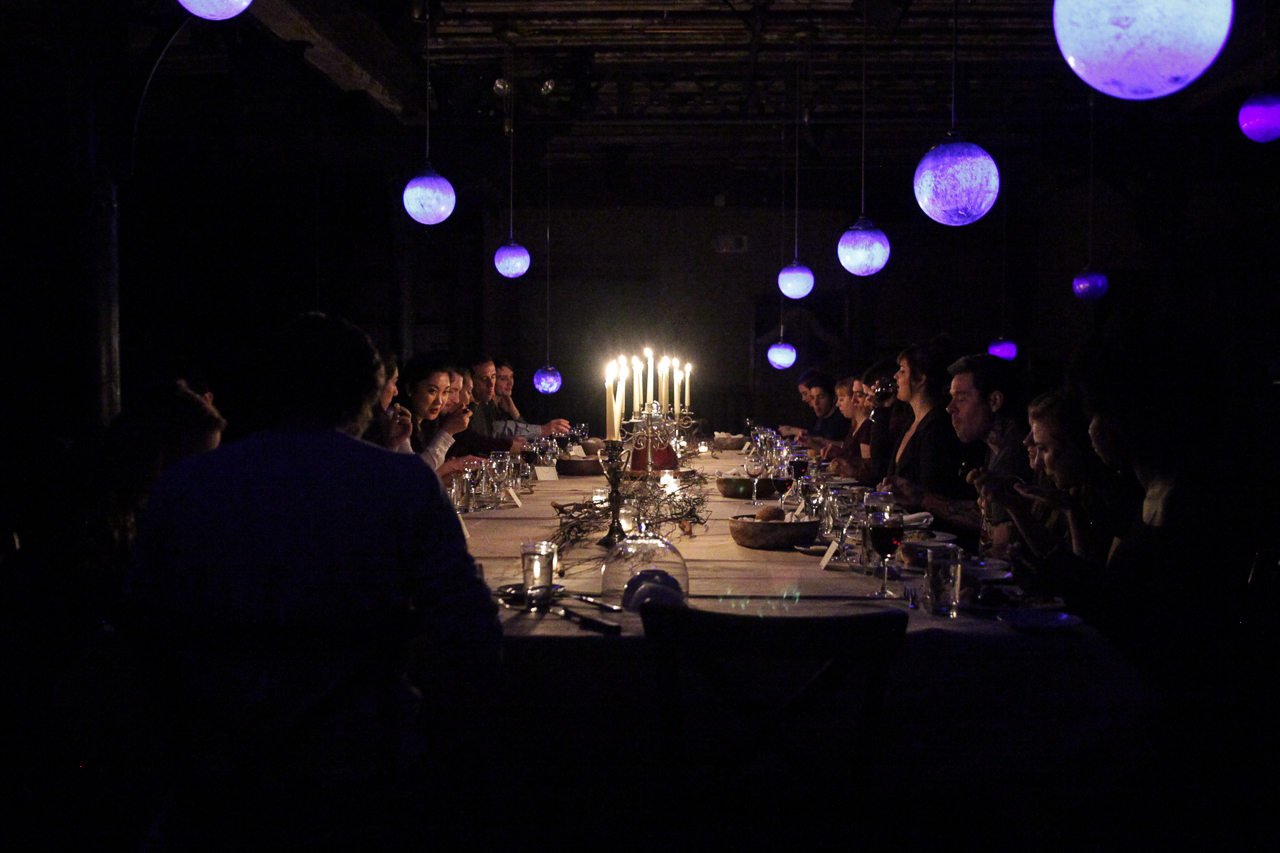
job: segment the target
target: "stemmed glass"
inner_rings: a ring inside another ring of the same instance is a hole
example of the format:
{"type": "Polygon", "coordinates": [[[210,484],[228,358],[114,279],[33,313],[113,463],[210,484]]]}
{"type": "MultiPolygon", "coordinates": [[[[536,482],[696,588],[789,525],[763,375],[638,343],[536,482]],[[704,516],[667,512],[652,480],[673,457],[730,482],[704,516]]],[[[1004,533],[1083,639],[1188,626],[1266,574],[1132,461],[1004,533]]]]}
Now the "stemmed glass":
{"type": "Polygon", "coordinates": [[[744,464],[746,472],[752,481],[752,499],[749,505],[758,506],[764,505],[758,498],[758,480],[765,471],[767,466],[765,457],[759,450],[755,450],[746,456],[744,464]]]}
{"type": "Polygon", "coordinates": [[[868,543],[879,558],[879,567],[882,579],[881,589],[871,594],[869,598],[881,599],[896,598],[897,594],[890,591],[887,585],[889,572],[888,559],[899,548],[903,535],[903,519],[901,514],[876,509],[868,513],[866,522],[868,543]]]}

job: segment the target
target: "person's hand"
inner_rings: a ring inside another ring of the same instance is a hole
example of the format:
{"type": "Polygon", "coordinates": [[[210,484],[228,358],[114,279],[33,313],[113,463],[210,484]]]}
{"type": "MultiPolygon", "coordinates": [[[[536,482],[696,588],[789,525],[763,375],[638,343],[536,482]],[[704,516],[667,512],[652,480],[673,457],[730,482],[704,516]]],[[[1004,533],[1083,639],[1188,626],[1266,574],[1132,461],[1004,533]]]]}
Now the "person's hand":
{"type": "Polygon", "coordinates": [[[398,447],[404,442],[408,440],[412,432],[412,416],[409,410],[398,404],[394,404],[390,416],[390,428],[388,442],[388,446],[393,449],[398,447]]]}
{"type": "Polygon", "coordinates": [[[513,456],[517,456],[527,447],[528,441],[525,437],[517,437],[512,439],[512,445],[509,451],[513,456]]]}
{"type": "Polygon", "coordinates": [[[544,437],[570,432],[570,425],[567,420],[556,418],[541,426],[541,435],[544,437]]]}
{"type": "Polygon", "coordinates": [[[877,491],[887,491],[892,493],[896,502],[905,506],[921,506],[926,491],[922,487],[901,477],[893,476],[885,479],[877,486],[877,491]]]}
{"type": "Polygon", "coordinates": [[[451,435],[456,435],[464,430],[468,427],[472,414],[470,410],[465,408],[461,408],[445,417],[441,424],[441,429],[451,435]]]}
{"type": "Polygon", "coordinates": [[[1046,504],[1051,507],[1066,512],[1077,510],[1079,506],[1074,497],[1067,492],[1053,487],[1021,484],[1016,484],[1015,488],[1019,494],[1034,501],[1046,504]]]}
{"type": "Polygon", "coordinates": [[[841,458],[832,459],[828,469],[834,476],[841,477],[852,477],[854,473],[852,464],[847,459],[841,458]]]}
{"type": "Polygon", "coordinates": [[[819,458],[825,461],[833,461],[836,455],[839,450],[839,446],[833,443],[829,443],[822,447],[819,452],[819,458]]]}
{"type": "Polygon", "coordinates": [[[436,471],[437,475],[442,479],[474,468],[484,463],[482,457],[472,456],[457,457],[446,460],[436,471]]]}
{"type": "Polygon", "coordinates": [[[494,400],[499,410],[503,411],[514,419],[519,417],[519,413],[510,394],[495,393],[494,400]]]}
{"type": "Polygon", "coordinates": [[[783,425],[778,428],[779,434],[785,437],[799,437],[804,434],[804,430],[791,426],[783,425]]]}
{"type": "Polygon", "coordinates": [[[980,502],[987,505],[1000,505],[1006,507],[1012,507],[1027,503],[1028,499],[1015,489],[1022,482],[1015,477],[995,475],[983,468],[976,468],[966,475],[967,482],[975,486],[978,492],[980,502]]]}

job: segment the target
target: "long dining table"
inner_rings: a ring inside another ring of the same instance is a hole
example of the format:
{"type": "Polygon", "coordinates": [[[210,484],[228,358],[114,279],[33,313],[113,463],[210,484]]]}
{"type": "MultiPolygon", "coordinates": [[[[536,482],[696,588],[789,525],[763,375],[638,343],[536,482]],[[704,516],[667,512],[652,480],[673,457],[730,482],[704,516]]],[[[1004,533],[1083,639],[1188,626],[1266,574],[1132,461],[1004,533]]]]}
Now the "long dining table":
{"type": "MultiPolygon", "coordinates": [[[[888,607],[908,611],[907,637],[893,664],[883,731],[865,734],[889,746],[880,777],[887,791],[963,791],[997,798],[1007,806],[1020,798],[1034,799],[1050,788],[1064,795],[1126,783],[1123,769],[1140,759],[1146,744],[1145,732],[1156,709],[1151,692],[1102,635],[1087,625],[1033,633],[1016,631],[994,618],[966,613],[950,618],[908,608],[904,600],[868,601],[861,597],[879,588],[879,581],[860,571],[823,569],[814,550],[764,551],[737,546],[729,533],[729,519],[752,511],[745,501],[721,497],[714,477],[742,466],[740,452],[698,456],[692,465],[707,475],[707,524],[670,537],[689,569],[689,606],[769,616],[833,614],[888,607]]],[[[512,755],[527,750],[531,724],[554,734],[555,765],[566,772],[608,775],[630,761],[640,761],[651,744],[643,732],[656,713],[655,680],[638,614],[601,612],[589,604],[569,600],[572,609],[621,623],[617,636],[589,630],[549,613],[501,609],[506,656],[495,723],[502,746],[512,755]]],[[[520,543],[549,539],[559,526],[553,505],[591,500],[594,491],[607,485],[602,475],[539,481],[521,503],[462,515],[471,550],[492,590],[520,582],[520,543]]],[[[566,591],[597,595],[605,550],[591,541],[562,554],[566,591]]]]}

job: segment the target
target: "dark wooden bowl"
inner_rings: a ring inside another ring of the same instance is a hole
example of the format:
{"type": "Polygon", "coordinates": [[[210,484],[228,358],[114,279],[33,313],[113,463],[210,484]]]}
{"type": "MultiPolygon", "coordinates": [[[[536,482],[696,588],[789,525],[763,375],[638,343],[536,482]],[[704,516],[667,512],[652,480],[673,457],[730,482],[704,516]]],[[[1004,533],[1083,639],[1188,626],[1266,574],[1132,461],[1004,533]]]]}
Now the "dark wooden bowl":
{"type": "MultiPolygon", "coordinates": [[[[715,483],[721,495],[727,498],[751,500],[752,494],[752,482],[750,478],[719,478],[715,483]]],[[[759,482],[757,496],[761,499],[767,499],[774,495],[776,491],[773,479],[761,478],[759,482]]]]}
{"type": "Polygon", "coordinates": [[[556,469],[559,476],[603,476],[604,472],[603,467],[598,459],[570,457],[559,457],[556,462],[556,469]]]}
{"type": "Polygon", "coordinates": [[[772,521],[757,521],[753,515],[734,516],[730,521],[730,534],[737,544],[747,548],[759,550],[787,550],[795,546],[811,544],[818,535],[821,523],[817,520],[796,522],[772,521]]]}
{"type": "Polygon", "coordinates": [[[745,436],[723,436],[713,438],[713,446],[720,451],[741,451],[745,446],[747,439],[745,436]]]}

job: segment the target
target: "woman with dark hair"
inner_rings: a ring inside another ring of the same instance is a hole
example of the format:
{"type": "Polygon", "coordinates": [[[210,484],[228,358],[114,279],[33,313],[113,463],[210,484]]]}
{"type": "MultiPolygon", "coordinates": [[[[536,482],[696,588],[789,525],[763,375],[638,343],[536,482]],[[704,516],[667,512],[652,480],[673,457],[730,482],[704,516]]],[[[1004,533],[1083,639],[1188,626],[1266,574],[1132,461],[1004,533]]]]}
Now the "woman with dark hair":
{"type": "Polygon", "coordinates": [[[947,368],[955,359],[954,349],[947,338],[939,336],[929,341],[912,345],[900,353],[894,378],[897,384],[897,399],[910,405],[915,419],[902,436],[886,477],[880,485],[881,490],[918,494],[921,487],[925,492],[948,498],[974,498],[974,491],[965,480],[964,463],[973,461],[958,438],[946,410],[949,400],[950,377],[947,368]]]}
{"type": "Polygon", "coordinates": [[[462,457],[446,460],[447,453],[454,444],[454,437],[468,427],[471,411],[463,406],[445,412],[449,399],[452,371],[447,361],[439,356],[415,356],[406,363],[402,381],[403,393],[412,417],[413,428],[410,440],[411,448],[442,478],[462,470],[471,462],[476,461],[476,457],[462,457]]]}
{"type": "Polygon", "coordinates": [[[361,437],[365,440],[397,452],[411,452],[410,441],[412,430],[412,416],[408,409],[394,402],[398,392],[399,369],[396,355],[388,351],[381,351],[383,381],[377,403],[373,408],[371,421],[361,437]]]}

